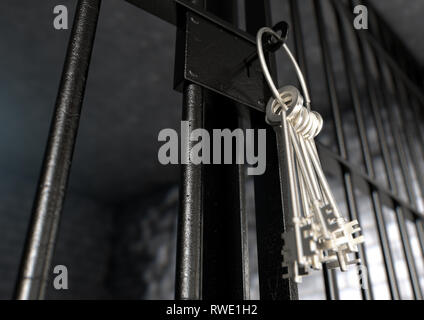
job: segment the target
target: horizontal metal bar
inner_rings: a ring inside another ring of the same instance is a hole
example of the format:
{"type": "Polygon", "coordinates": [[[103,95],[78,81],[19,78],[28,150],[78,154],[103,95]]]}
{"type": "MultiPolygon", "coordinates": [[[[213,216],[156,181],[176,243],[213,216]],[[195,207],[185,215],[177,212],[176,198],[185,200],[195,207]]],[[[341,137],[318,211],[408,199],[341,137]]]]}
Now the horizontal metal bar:
{"type": "Polygon", "coordinates": [[[125,0],[128,2],[158,17],[159,18],[164,20],[172,24],[176,25],[176,4],[175,0],[125,0]]]}
{"type": "Polygon", "coordinates": [[[183,9],[195,13],[240,37],[254,44],[256,44],[255,36],[248,33],[236,27],[227,21],[205,10],[198,4],[202,1],[200,0],[130,0],[124,0],[176,26],[178,21],[177,17],[179,5],[183,9]]]}

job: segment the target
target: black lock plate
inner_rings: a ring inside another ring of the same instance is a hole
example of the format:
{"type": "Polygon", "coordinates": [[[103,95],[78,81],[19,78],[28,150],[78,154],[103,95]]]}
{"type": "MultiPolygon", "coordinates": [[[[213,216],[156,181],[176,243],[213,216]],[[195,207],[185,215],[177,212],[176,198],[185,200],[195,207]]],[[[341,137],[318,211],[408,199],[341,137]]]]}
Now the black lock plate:
{"type": "Polygon", "coordinates": [[[203,17],[196,13],[188,11],[186,15],[185,38],[184,77],[185,79],[228,97],[240,103],[264,112],[269,96],[259,61],[255,56],[257,51],[255,42],[253,38],[243,37],[227,28],[203,17]]]}

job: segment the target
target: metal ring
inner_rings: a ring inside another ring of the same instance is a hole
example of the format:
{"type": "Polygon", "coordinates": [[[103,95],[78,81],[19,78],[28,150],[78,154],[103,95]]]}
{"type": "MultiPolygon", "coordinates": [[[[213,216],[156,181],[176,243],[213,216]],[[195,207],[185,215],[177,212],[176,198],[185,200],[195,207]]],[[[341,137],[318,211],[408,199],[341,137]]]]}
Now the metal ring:
{"type": "Polygon", "coordinates": [[[276,37],[278,40],[282,40],[278,33],[271,29],[272,28],[264,27],[259,30],[257,34],[257,46],[258,54],[261,66],[267,82],[271,90],[274,97],[280,104],[280,105],[284,107],[284,108],[286,112],[288,108],[281,98],[278,90],[273,81],[266,63],[262,44],[262,38],[264,33],[269,33],[276,37]]]}
{"type": "MultiPolygon", "coordinates": [[[[283,41],[280,35],[272,29],[268,27],[263,27],[258,31],[257,36],[257,46],[258,54],[261,66],[267,82],[272,92],[274,97],[285,109],[287,112],[287,107],[282,100],[271,76],[265,60],[262,43],[262,38],[264,33],[269,33],[276,37],[278,40],[283,41]]],[[[291,61],[295,68],[296,73],[302,88],[303,93],[305,98],[306,107],[310,110],[310,106],[311,102],[309,93],[304,76],[296,60],[287,45],[284,42],[283,46],[282,46],[289,57],[291,61]]]]}

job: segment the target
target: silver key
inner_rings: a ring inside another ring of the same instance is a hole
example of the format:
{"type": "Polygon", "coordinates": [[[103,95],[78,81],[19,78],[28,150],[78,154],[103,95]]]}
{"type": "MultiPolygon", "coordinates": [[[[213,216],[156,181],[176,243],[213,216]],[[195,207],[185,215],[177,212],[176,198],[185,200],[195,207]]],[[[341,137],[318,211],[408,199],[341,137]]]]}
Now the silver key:
{"type": "Polygon", "coordinates": [[[348,264],[356,264],[359,260],[351,259],[350,255],[358,251],[358,245],[364,241],[363,237],[359,235],[360,230],[357,220],[347,223],[339,212],[336,203],[321,166],[314,141],[315,136],[320,132],[323,122],[321,117],[318,113],[307,110],[303,105],[303,98],[295,87],[288,86],[280,89],[281,99],[286,105],[282,106],[276,100],[271,99],[267,106],[266,120],[275,130],[279,152],[280,180],[282,184],[285,225],[283,236],[283,278],[293,278],[296,282],[301,282],[302,277],[308,274],[311,269],[321,269],[322,263],[326,263],[329,268],[339,268],[346,272],[348,264]]]}

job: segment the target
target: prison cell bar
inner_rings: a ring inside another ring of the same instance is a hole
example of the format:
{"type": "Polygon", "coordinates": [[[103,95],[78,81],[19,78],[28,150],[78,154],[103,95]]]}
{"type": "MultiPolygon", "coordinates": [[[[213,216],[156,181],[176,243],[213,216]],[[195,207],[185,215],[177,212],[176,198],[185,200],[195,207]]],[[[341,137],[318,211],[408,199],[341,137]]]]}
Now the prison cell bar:
{"type": "MultiPolygon", "coordinates": [[[[384,131],[381,114],[382,106],[378,98],[376,89],[370,71],[372,67],[369,63],[366,51],[365,43],[362,42],[360,37],[356,33],[356,46],[359,46],[361,70],[365,77],[365,84],[367,88],[368,100],[372,113],[382,156],[386,173],[388,179],[389,187],[395,194],[398,194],[393,166],[390,157],[384,131]]],[[[408,264],[408,268],[410,275],[410,279],[414,289],[415,296],[418,300],[422,298],[419,287],[417,274],[415,265],[412,257],[412,253],[408,238],[406,236],[406,230],[403,211],[401,207],[395,205],[395,210],[397,219],[397,223],[401,234],[404,251],[408,264]]],[[[339,21],[339,28],[345,31],[345,39],[347,36],[347,29],[342,25],[340,12],[337,16],[339,21]]],[[[348,62],[353,64],[353,61],[348,62]]]]}
{"type": "Polygon", "coordinates": [[[80,0],[77,5],[76,13],[68,47],[60,86],[42,168],[23,255],[15,295],[17,299],[44,299],[46,284],[49,277],[50,265],[55,243],[57,231],[63,206],[72,158],[79,122],[84,93],[100,8],[101,0],[80,0]]]}
{"type": "MultiPolygon", "coordinates": [[[[409,239],[407,230],[405,224],[403,210],[399,205],[395,205],[396,219],[397,219],[402,242],[403,249],[406,261],[413,291],[415,298],[422,299],[422,295],[420,287],[415,264],[409,239]]],[[[410,166],[408,165],[407,152],[405,149],[408,149],[409,156],[411,154],[410,145],[406,144],[406,147],[402,140],[401,142],[400,138],[395,138],[397,146],[401,156],[401,171],[404,179],[403,179],[406,186],[408,198],[411,203],[416,207],[417,203],[415,192],[413,188],[413,178],[410,173],[410,166]]],[[[409,129],[404,127],[405,123],[402,116],[403,128],[400,126],[398,132],[401,133],[409,129]]],[[[400,100],[396,104],[399,112],[403,114],[404,110],[399,110],[399,106],[400,100]]],[[[386,96],[387,105],[391,105],[390,101],[388,101],[386,96]]],[[[396,124],[393,118],[392,124],[394,127],[396,124]]],[[[394,80],[392,75],[390,79],[394,80]]],[[[407,106],[404,103],[405,109],[407,106]]],[[[420,172],[416,171],[418,175],[420,172]]],[[[417,179],[421,179],[418,176],[417,179]]],[[[392,113],[392,111],[388,112],[392,113]]]]}
{"type": "MultiPolygon", "coordinates": [[[[421,171],[419,167],[419,159],[416,158],[416,154],[412,142],[412,138],[410,130],[411,126],[407,125],[408,121],[404,114],[411,106],[406,95],[405,88],[402,83],[401,83],[394,78],[390,71],[389,72],[390,80],[395,83],[393,89],[399,93],[394,95],[396,102],[397,110],[401,116],[402,127],[400,132],[406,132],[407,147],[409,152],[409,155],[416,173],[416,178],[420,187],[424,186],[422,179],[421,171]]],[[[417,299],[423,299],[416,266],[405,222],[403,208],[395,204],[395,212],[401,237],[403,249],[407,265],[414,296],[417,299]]],[[[406,164],[402,164],[402,172],[408,193],[409,201],[414,204],[414,208],[418,205],[415,193],[412,187],[412,178],[409,174],[406,164]],[[409,179],[409,185],[407,182],[409,179]]],[[[377,24],[380,35],[382,30],[379,23],[380,19],[377,19],[377,24]]],[[[415,127],[415,136],[420,137],[418,133],[419,128],[415,127]]],[[[405,153],[406,153],[403,149],[403,144],[396,146],[405,153]]],[[[388,105],[392,105],[387,101],[388,105]]],[[[422,150],[422,146],[418,148],[422,150]]],[[[390,110],[389,113],[393,113],[390,110]]],[[[393,191],[396,193],[396,189],[393,191]]]]}
{"type": "MultiPolygon", "coordinates": [[[[377,137],[380,145],[381,154],[383,159],[390,190],[396,194],[398,193],[393,166],[390,156],[388,146],[385,138],[386,136],[384,130],[381,112],[382,108],[381,102],[378,98],[376,89],[373,82],[372,76],[370,73],[371,67],[366,55],[366,50],[365,45],[356,34],[356,47],[359,47],[361,71],[364,75],[365,80],[365,84],[367,88],[368,101],[372,111],[372,114],[377,133],[377,137]]],[[[341,13],[337,11],[336,14],[339,30],[343,30],[344,36],[345,38],[348,32],[343,24],[341,13]]],[[[353,63],[351,61],[347,63],[353,63]]]]}
{"type": "MultiPolygon", "coordinates": [[[[225,298],[236,299],[248,299],[250,290],[246,266],[249,262],[245,238],[247,234],[245,219],[246,215],[245,206],[243,171],[240,165],[236,164],[233,157],[232,165],[205,165],[204,221],[203,284],[203,299],[225,298]]],[[[235,102],[216,93],[208,92],[205,100],[204,121],[205,128],[210,132],[214,129],[221,129],[228,128],[232,131],[239,126],[239,111],[235,102]]],[[[218,1],[206,1],[206,10],[226,21],[234,27],[237,23],[237,2],[233,0],[227,1],[220,0],[218,1]]]]}
{"type": "MultiPolygon", "coordinates": [[[[78,6],[63,76],[55,113],[56,117],[52,127],[36,201],[34,207],[31,224],[20,275],[20,281],[17,287],[17,298],[42,298],[61,209],[73,150],[81,105],[98,16],[100,1],[79,0],[78,6]]],[[[320,151],[339,163],[345,174],[346,192],[351,195],[347,197],[349,208],[355,208],[355,202],[351,175],[359,177],[368,183],[372,190],[372,197],[383,250],[390,253],[381,208],[380,195],[385,195],[393,201],[396,210],[400,208],[408,213],[407,218],[415,220],[421,245],[424,249],[422,215],[415,207],[406,203],[393,192],[388,190],[375,181],[373,177],[365,175],[347,161],[341,150],[341,158],[320,146],[320,151]]],[[[374,53],[380,55],[391,70],[422,105],[424,102],[424,97],[414,82],[409,79],[395,61],[370,34],[365,33],[366,40],[374,49],[374,53]]],[[[328,48],[322,47],[325,65],[328,89],[334,115],[339,148],[344,145],[344,140],[334,81],[328,48]]],[[[163,18],[171,23],[175,23],[175,3],[171,0],[162,1],[154,3],[142,0],[131,0],[131,2],[163,18]]],[[[199,272],[194,278],[181,287],[186,289],[181,297],[199,297],[199,272]],[[193,284],[194,290],[190,289],[193,284]]],[[[269,256],[263,256],[267,262],[259,261],[265,268],[260,268],[260,277],[265,280],[264,275],[275,275],[275,265],[269,256]],[[268,272],[261,275],[261,269],[268,272]]],[[[408,249],[408,237],[403,218],[399,220],[400,215],[397,215],[404,247],[411,261],[410,246],[408,249]]],[[[266,290],[261,288],[261,296],[273,298],[280,293],[270,290],[266,290]]],[[[187,84],[187,99],[190,91],[197,92],[203,88],[191,87],[187,84]]],[[[199,226],[200,217],[195,227],[195,235],[199,237],[199,226]]],[[[321,37],[325,26],[318,19],[321,37]]],[[[410,181],[405,173],[405,183],[410,188],[410,181]]],[[[276,231],[267,224],[263,230],[276,231]]],[[[201,188],[194,187],[195,193],[199,196],[201,188]]],[[[200,250],[196,249],[195,256],[198,262],[200,250]]],[[[257,9],[257,3],[250,7],[246,1],[246,7],[257,9]]],[[[364,157],[370,161],[368,152],[364,152],[364,157]]],[[[282,298],[292,298],[294,295],[288,294],[282,298]]],[[[252,16],[253,12],[247,10],[247,16],[252,16]]],[[[258,19],[255,23],[267,24],[258,19]]],[[[363,124],[358,124],[363,134],[363,124]]],[[[406,164],[406,154],[401,161],[406,164]]],[[[273,250],[278,247],[278,243],[272,246],[273,250]]],[[[325,45],[325,41],[321,38],[321,43],[325,45]]],[[[258,247],[260,232],[258,230],[258,247]]],[[[195,205],[199,206],[198,198],[195,205]]],[[[410,271],[413,264],[409,263],[410,271]]],[[[277,212],[275,205],[273,212],[277,212]]],[[[256,115],[252,118],[261,118],[256,115]]],[[[253,22],[247,21],[251,26],[253,22]]],[[[251,31],[258,28],[254,26],[251,31]]],[[[189,212],[194,210],[187,208],[189,212]]],[[[195,266],[196,271],[200,268],[195,266]]],[[[418,289],[414,288],[416,294],[418,289]]]]}
{"type": "MultiPolygon", "coordinates": [[[[293,27],[295,50],[298,62],[300,67],[304,74],[308,87],[310,88],[311,83],[309,79],[305,52],[303,42],[302,28],[299,10],[298,2],[295,0],[289,0],[290,11],[290,15],[293,27]]],[[[339,300],[339,292],[337,284],[337,278],[336,274],[334,270],[329,270],[325,264],[323,267],[323,274],[326,296],[328,300],[339,300]]]]}
{"type": "MultiPolygon", "coordinates": [[[[320,153],[324,154],[337,162],[347,175],[345,173],[344,177],[349,186],[351,176],[358,177],[367,183],[371,190],[371,195],[378,227],[382,248],[386,263],[386,269],[393,270],[393,265],[390,260],[390,249],[385,228],[383,213],[382,214],[380,196],[391,199],[395,205],[402,207],[406,211],[408,219],[420,219],[424,216],[415,208],[404,201],[397,195],[387,189],[372,178],[363,173],[354,166],[345,160],[345,157],[340,157],[323,147],[319,146],[320,153]],[[389,263],[391,267],[388,268],[389,263]]],[[[393,58],[382,48],[372,35],[366,33],[365,36],[368,43],[372,45],[381,58],[391,67],[393,72],[400,77],[407,87],[416,97],[422,103],[424,98],[419,89],[404,73],[393,58]]],[[[154,8],[150,8],[154,14],[160,13],[164,19],[173,23],[173,18],[170,10],[167,4],[171,1],[164,1],[161,5],[154,8]]],[[[343,137],[340,133],[342,132],[340,113],[333,103],[332,108],[336,120],[335,124],[339,146],[344,144],[343,137]]],[[[329,87],[330,101],[336,101],[336,92],[333,78],[333,83],[329,87]]],[[[390,281],[392,294],[394,298],[398,297],[397,289],[392,289],[396,280],[392,271],[392,281],[390,281]]],[[[132,3],[145,8],[149,7],[140,0],[131,0],[132,3]]],[[[421,244],[423,244],[422,229],[418,228],[421,244]]],[[[346,198],[351,199],[354,191],[346,189],[347,194],[351,195],[346,198]]],[[[247,24],[258,23],[247,19],[247,24]]],[[[349,20],[353,17],[352,13],[348,12],[349,20]]],[[[343,10],[348,11],[347,7],[343,5],[343,10]]],[[[331,75],[331,70],[328,71],[327,76],[331,75]]],[[[353,208],[353,202],[349,206],[353,208]]],[[[342,5],[340,2],[336,5],[342,5]]]]}
{"type": "MultiPolygon", "coordinates": [[[[354,111],[354,115],[361,146],[363,159],[366,169],[367,174],[372,178],[375,178],[374,168],[371,155],[369,148],[363,113],[361,106],[359,94],[355,78],[354,72],[351,66],[352,62],[350,61],[349,50],[346,42],[347,36],[341,23],[339,15],[335,14],[338,19],[339,35],[339,42],[341,46],[344,70],[345,70],[347,78],[347,83],[354,111]]],[[[384,258],[386,269],[388,279],[389,279],[392,298],[397,299],[398,297],[398,285],[394,270],[393,258],[390,249],[384,217],[382,213],[382,206],[379,194],[371,188],[371,197],[378,230],[384,258]]],[[[322,19],[320,23],[324,24],[323,15],[321,12],[320,17],[322,19]]],[[[325,33],[323,33],[322,38],[325,38],[325,33]]],[[[328,44],[324,47],[328,48],[328,44]]]]}
{"type": "Polygon", "coordinates": [[[402,69],[411,71],[413,72],[408,72],[408,76],[413,76],[412,80],[419,84],[422,80],[422,75],[416,72],[415,67],[419,65],[418,61],[406,47],[405,43],[401,39],[394,30],[382,17],[377,11],[373,3],[368,1],[365,2],[360,0],[354,0],[351,5],[358,4],[364,4],[368,7],[369,18],[372,22],[369,26],[369,30],[373,36],[382,40],[380,43],[387,53],[388,52],[393,53],[393,57],[402,57],[402,60],[398,60],[398,63],[401,63],[402,69]]]}
{"type": "MultiPolygon", "coordinates": [[[[197,165],[189,164],[183,166],[183,173],[181,183],[182,194],[180,198],[181,203],[179,216],[178,245],[178,261],[176,273],[176,299],[211,299],[219,297],[225,297],[233,299],[248,299],[250,291],[249,280],[247,234],[247,220],[246,216],[244,167],[238,164],[228,165],[197,165]],[[193,188],[195,192],[188,194],[193,188]],[[191,207],[194,202],[197,207],[191,207]],[[195,261],[188,261],[193,257],[195,261]]],[[[185,81],[185,87],[194,89],[197,93],[198,99],[190,100],[190,92],[184,90],[184,110],[190,107],[191,113],[184,111],[185,117],[191,121],[190,131],[202,127],[210,131],[220,128],[234,128],[240,125],[240,119],[239,109],[235,103],[228,99],[185,81]],[[225,117],[221,116],[225,111],[225,117]]],[[[191,3],[199,8],[204,8],[231,23],[236,24],[236,1],[216,1],[209,3],[200,0],[191,3]]],[[[184,11],[180,11],[177,19],[179,28],[184,28],[183,23],[185,16],[184,11]]],[[[184,50],[185,39],[180,37],[177,41],[177,50],[184,50]]],[[[185,148],[185,155],[188,160],[191,147],[185,148]]],[[[176,67],[185,62],[177,59],[176,67]]]]}
{"type": "MultiPolygon", "coordinates": [[[[284,220],[288,212],[281,200],[283,195],[287,194],[287,181],[281,181],[279,177],[279,167],[276,136],[273,129],[266,123],[264,114],[251,109],[251,120],[252,128],[266,130],[266,150],[267,168],[264,174],[254,177],[254,183],[257,238],[260,296],[261,300],[295,300],[299,299],[297,284],[291,279],[282,279],[282,258],[281,254],[282,244],[281,235],[285,227],[284,220]]],[[[272,26],[270,0],[260,1],[245,0],[246,30],[254,36],[262,26],[272,26]]],[[[270,72],[277,82],[276,62],[274,56],[269,56],[268,60],[270,72]]],[[[264,79],[264,87],[270,97],[269,90],[264,79]]]]}
{"type": "MultiPolygon", "coordinates": [[[[361,53],[361,60],[362,70],[366,77],[365,77],[368,90],[368,96],[375,122],[377,132],[388,179],[391,190],[396,194],[398,193],[394,176],[393,166],[391,164],[390,158],[388,154],[386,141],[382,138],[385,137],[381,121],[381,108],[380,99],[378,99],[377,92],[373,84],[372,76],[369,72],[371,65],[364,66],[368,63],[364,46],[364,39],[359,32],[356,32],[357,40],[359,43],[359,49],[361,53]]],[[[403,247],[404,254],[406,259],[412,287],[414,295],[416,299],[422,299],[422,296],[415,264],[409,239],[405,223],[403,208],[396,203],[393,203],[394,209],[403,247]]],[[[411,178],[407,176],[408,173],[406,167],[404,154],[400,154],[402,170],[410,202],[415,203],[415,199],[412,189],[411,191],[412,182],[411,178]]],[[[397,149],[403,153],[403,146],[395,137],[397,149]]],[[[342,29],[341,23],[339,20],[339,29],[342,29]]],[[[340,16],[344,13],[339,13],[338,17],[341,19],[340,16]]],[[[404,124],[406,118],[402,118],[404,124]]],[[[394,126],[394,122],[393,119],[391,125],[394,126]]],[[[414,166],[418,165],[415,161],[414,166]]],[[[385,104],[389,105],[389,101],[385,104]]],[[[352,9],[353,7],[353,0],[352,3],[352,9]]]]}
{"type": "MultiPolygon", "coordinates": [[[[378,63],[377,69],[381,78],[380,85],[382,85],[388,81],[391,83],[386,86],[386,91],[392,90],[396,108],[400,116],[402,127],[399,127],[399,133],[405,133],[407,142],[406,146],[419,187],[417,189],[422,200],[422,192],[424,185],[424,181],[420,164],[423,159],[424,151],[423,138],[417,120],[418,110],[413,107],[414,103],[410,101],[413,97],[407,94],[407,83],[394,76],[394,72],[393,67],[383,61],[378,63]],[[412,126],[409,125],[410,121],[405,114],[407,111],[412,117],[412,126]],[[387,71],[384,78],[383,69],[385,67],[387,71]],[[414,138],[418,139],[419,143],[413,143],[414,138]],[[422,159],[417,158],[419,153],[422,159]],[[418,153],[414,149],[418,147],[418,153]]],[[[405,222],[404,211],[403,207],[395,203],[395,210],[396,216],[399,226],[399,230],[404,253],[414,296],[417,299],[422,299],[423,297],[409,237],[405,222]]],[[[390,42],[393,41],[397,44],[394,51],[394,58],[399,61],[409,57],[403,67],[405,71],[411,71],[409,61],[417,62],[410,54],[400,40],[393,32],[389,26],[384,22],[371,6],[373,16],[375,21],[374,26],[374,35],[382,39],[382,45],[386,50],[391,49],[390,42]],[[391,34],[391,40],[386,36],[391,34]]],[[[399,142],[398,138],[395,138],[397,143],[397,149],[400,150],[402,158],[401,168],[403,179],[408,195],[409,200],[416,208],[418,205],[415,193],[412,187],[413,180],[409,172],[411,167],[407,165],[406,152],[404,149],[404,144],[399,142]]],[[[423,250],[422,241],[422,235],[420,232],[422,222],[420,218],[415,217],[413,221],[416,227],[418,239],[423,250]]],[[[415,75],[414,80],[419,82],[419,76],[413,72],[408,72],[408,75],[415,75]]],[[[376,61],[376,49],[372,48],[373,61],[376,61]]],[[[391,126],[393,127],[397,124],[391,114],[391,126]]],[[[385,99],[387,105],[392,105],[389,100],[386,93],[385,99]]],[[[360,41],[365,41],[360,37],[360,41]]],[[[389,111],[390,114],[394,111],[389,111]]]]}
{"type": "MultiPolygon", "coordinates": [[[[396,41],[396,44],[401,46],[401,51],[398,50],[399,47],[394,47],[389,39],[384,35],[388,32],[382,33],[381,29],[389,29],[390,33],[393,34],[393,30],[382,20],[380,16],[373,7],[371,7],[373,16],[377,21],[375,34],[383,36],[383,45],[386,50],[390,50],[395,52],[395,56],[398,61],[406,55],[408,62],[412,61],[414,63],[408,63],[406,71],[409,77],[413,76],[414,81],[420,84],[423,84],[423,78],[421,73],[414,66],[418,64],[415,58],[411,56],[402,42],[395,34],[393,35],[396,41]]],[[[424,104],[422,99],[418,96],[414,97],[410,96],[406,105],[403,105],[404,108],[412,108],[411,112],[416,134],[420,143],[413,145],[419,148],[422,162],[424,155],[424,142],[423,131],[418,121],[418,117],[419,115],[423,116],[423,111],[416,105],[421,102],[421,107],[424,104]]],[[[423,226],[424,220],[416,218],[415,221],[419,243],[420,243],[421,253],[424,258],[424,231],[423,226]]],[[[417,164],[420,162],[420,159],[415,159],[415,169],[420,188],[421,197],[423,197],[424,183],[424,175],[421,173],[422,171],[417,164]]],[[[404,92],[409,86],[407,82],[403,81],[399,84],[404,92]]],[[[415,152],[413,152],[413,156],[415,156],[415,152]]],[[[395,69],[390,71],[395,72],[395,69]]]]}
{"type": "MultiPolygon", "coordinates": [[[[197,165],[187,161],[187,164],[181,164],[180,205],[178,218],[177,247],[177,269],[175,285],[175,298],[182,300],[198,300],[202,298],[201,286],[202,272],[202,253],[203,209],[202,201],[203,199],[203,181],[202,177],[203,165],[199,164],[197,165]]],[[[198,85],[190,83],[186,83],[183,92],[183,112],[182,121],[189,121],[189,132],[184,133],[187,137],[188,144],[181,149],[182,154],[188,159],[192,148],[195,143],[189,139],[190,135],[192,131],[203,127],[203,89],[198,85]]]]}
{"type": "MultiPolygon", "coordinates": [[[[405,91],[409,88],[406,83],[400,83],[397,81],[402,94],[402,108],[401,112],[407,109],[412,109],[410,111],[415,130],[415,134],[418,138],[420,144],[412,144],[411,138],[409,135],[409,145],[410,151],[415,146],[419,149],[421,158],[417,160],[415,152],[412,152],[413,159],[417,179],[420,187],[418,191],[422,199],[423,195],[424,185],[424,176],[419,165],[420,161],[424,160],[424,141],[423,132],[420,127],[418,120],[418,116],[423,115],[422,111],[417,106],[417,97],[405,97],[405,91]]],[[[382,32],[383,29],[389,29],[390,33],[393,34],[393,30],[384,22],[372,6],[371,5],[372,10],[371,12],[376,22],[374,28],[374,35],[381,37],[383,46],[387,50],[391,50],[395,49],[395,57],[398,61],[406,55],[408,57],[408,61],[413,61],[413,64],[417,64],[416,60],[408,53],[408,51],[397,36],[393,35],[397,44],[401,43],[401,52],[392,46],[391,47],[391,42],[386,35],[388,32],[382,32]]],[[[420,219],[416,218],[414,222],[416,227],[418,240],[420,244],[421,252],[424,256],[424,244],[423,221],[420,219]]],[[[422,75],[417,72],[416,68],[413,68],[410,63],[407,67],[408,76],[414,76],[415,81],[422,84],[422,75]]],[[[406,118],[402,118],[402,122],[406,123],[406,118]]],[[[407,129],[409,130],[409,125],[407,129]]]]}

